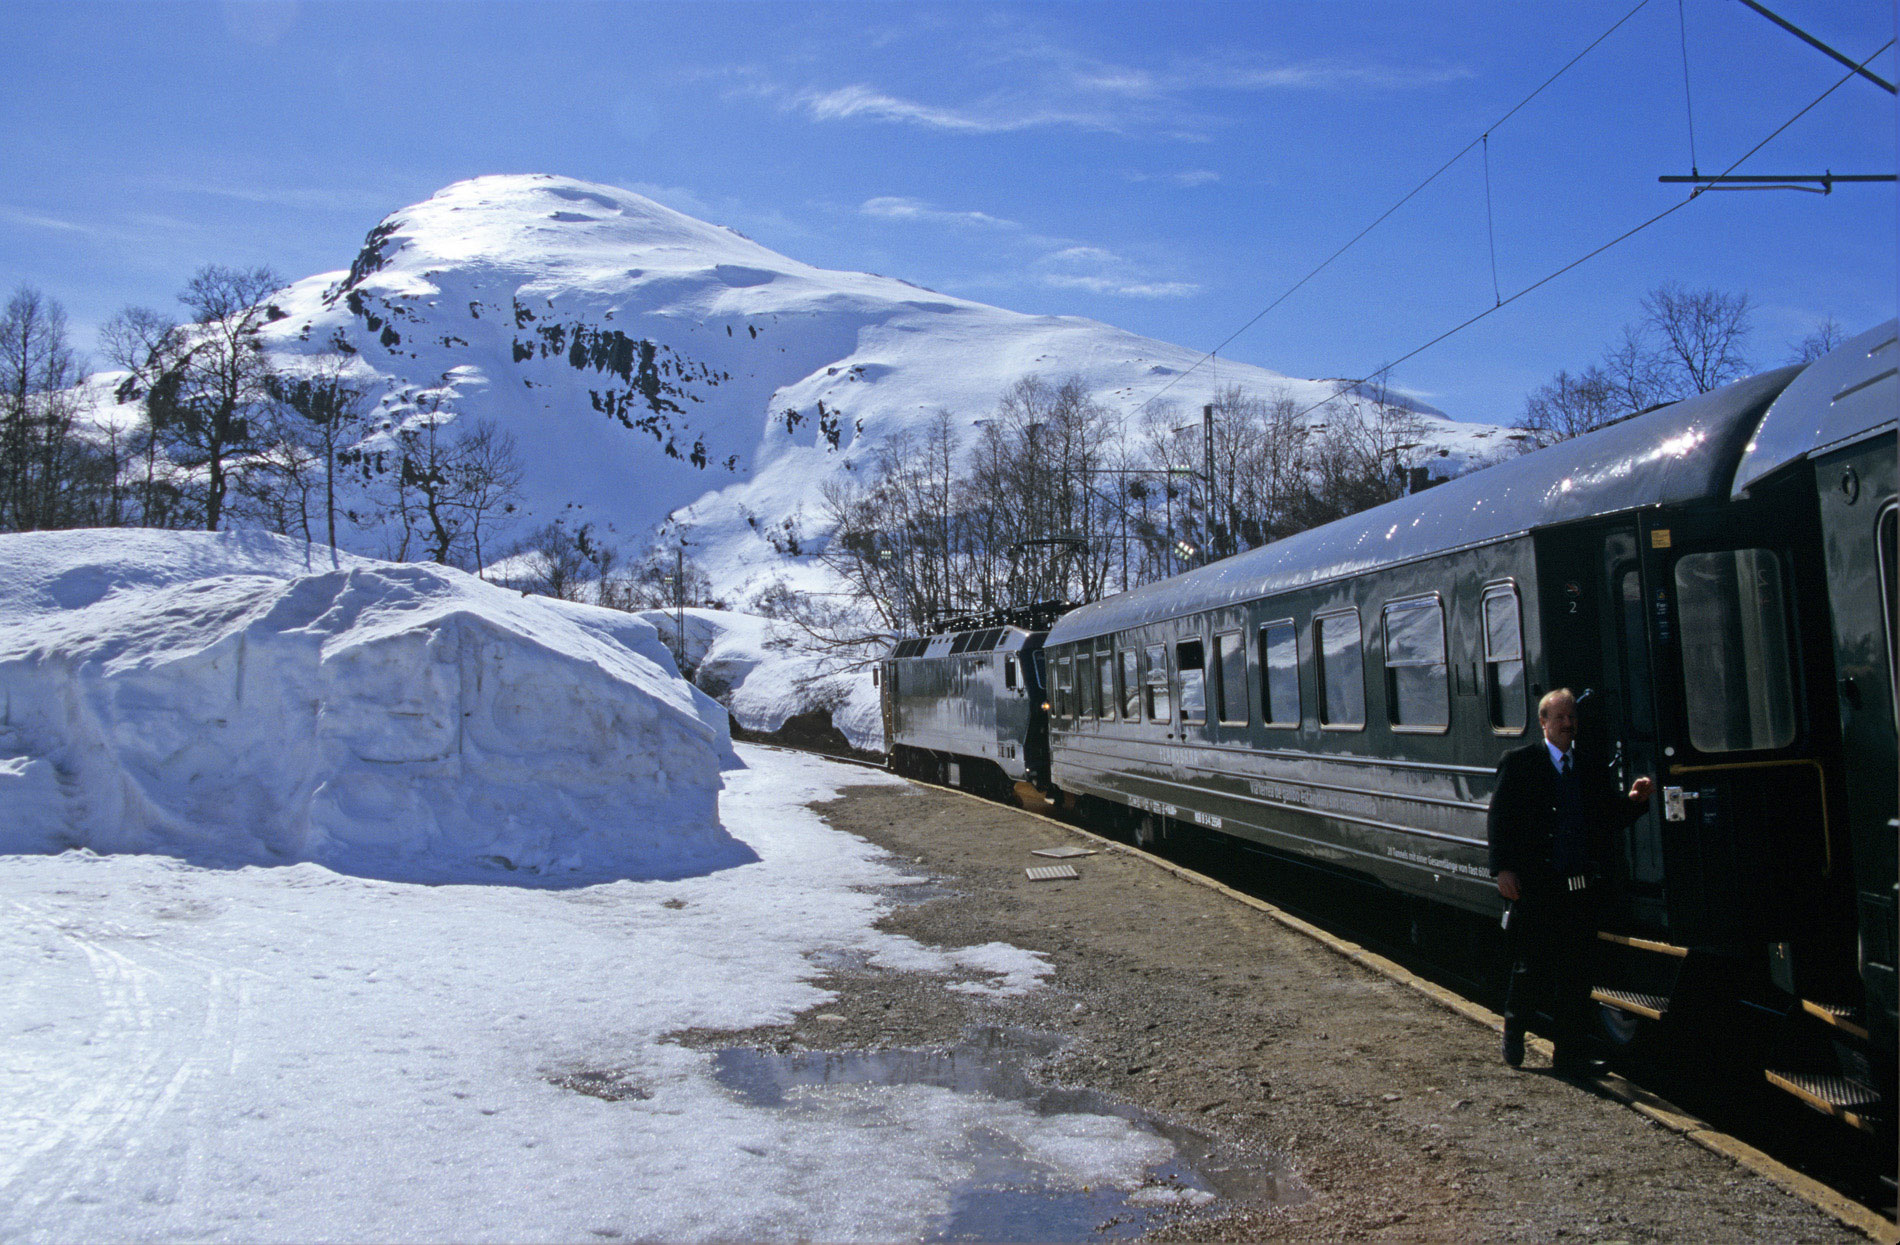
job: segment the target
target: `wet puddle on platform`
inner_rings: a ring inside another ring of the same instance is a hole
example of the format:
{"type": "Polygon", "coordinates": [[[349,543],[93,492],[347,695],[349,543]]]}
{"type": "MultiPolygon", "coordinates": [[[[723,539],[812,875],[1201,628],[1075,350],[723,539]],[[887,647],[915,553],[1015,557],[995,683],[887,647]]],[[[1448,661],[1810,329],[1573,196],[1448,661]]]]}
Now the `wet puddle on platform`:
{"type": "Polygon", "coordinates": [[[715,1053],[714,1078],[750,1106],[862,1116],[880,1127],[887,1122],[891,1096],[915,1086],[997,1101],[997,1111],[986,1121],[980,1109],[962,1131],[943,1167],[951,1208],[925,1235],[932,1241],[992,1240],[1049,1241],[1131,1238],[1167,1218],[1235,1203],[1303,1202],[1308,1193],[1279,1161],[1238,1163],[1218,1157],[1210,1139],[1096,1091],[1042,1086],[1028,1075],[1025,1066],[1059,1048],[1060,1038],[1022,1030],[983,1027],[948,1049],[781,1053],[731,1047],[715,1053]]]}

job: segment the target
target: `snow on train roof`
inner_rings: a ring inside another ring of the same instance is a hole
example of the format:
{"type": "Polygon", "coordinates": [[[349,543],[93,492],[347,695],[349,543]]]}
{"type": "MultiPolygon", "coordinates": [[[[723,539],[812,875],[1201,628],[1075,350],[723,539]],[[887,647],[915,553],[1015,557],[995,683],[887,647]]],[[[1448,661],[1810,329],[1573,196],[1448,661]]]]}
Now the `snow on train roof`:
{"type": "Polygon", "coordinates": [[[1854,338],[1808,367],[1786,388],[1763,417],[1737,468],[1732,492],[1737,496],[1788,464],[1860,436],[1895,427],[1900,404],[1900,321],[1892,320],[1854,338]]]}
{"type": "Polygon", "coordinates": [[[1511,537],[1541,526],[1657,505],[1726,498],[1737,463],[1764,410],[1801,370],[1791,367],[1770,371],[1589,433],[1165,581],[1152,583],[1080,608],[1059,619],[1046,640],[1051,646],[1250,600],[1265,595],[1511,537]]]}

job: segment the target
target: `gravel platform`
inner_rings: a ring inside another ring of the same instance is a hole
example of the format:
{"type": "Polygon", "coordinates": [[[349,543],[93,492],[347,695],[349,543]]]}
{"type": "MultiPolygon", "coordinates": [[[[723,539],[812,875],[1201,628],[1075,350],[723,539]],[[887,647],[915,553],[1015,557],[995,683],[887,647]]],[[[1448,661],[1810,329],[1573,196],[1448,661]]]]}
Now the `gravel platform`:
{"type": "Polygon", "coordinates": [[[1024,869],[1054,863],[1030,850],[1087,843],[1057,825],[951,792],[917,786],[856,788],[817,808],[830,824],[885,847],[930,880],[895,904],[883,927],[940,946],[1005,942],[1046,954],[1055,971],[1027,996],[997,998],[954,991],[934,977],[841,967],[823,981],[840,996],[787,1028],[687,1036],[695,1044],[793,1051],[947,1047],[985,1025],[1034,1030],[1066,1039],[1031,1069],[1040,1082],[1103,1092],[1207,1138],[1227,1196],[1210,1208],[1160,1223],[1147,1240],[1698,1241],[1854,1242],[1866,1239],[1758,1177],[1579,1084],[1550,1076],[1535,1053],[1520,1072],[1501,1064],[1497,1035],[1283,927],[1251,908],[1118,851],[1074,858],[1078,881],[1029,881],[1024,869]]]}

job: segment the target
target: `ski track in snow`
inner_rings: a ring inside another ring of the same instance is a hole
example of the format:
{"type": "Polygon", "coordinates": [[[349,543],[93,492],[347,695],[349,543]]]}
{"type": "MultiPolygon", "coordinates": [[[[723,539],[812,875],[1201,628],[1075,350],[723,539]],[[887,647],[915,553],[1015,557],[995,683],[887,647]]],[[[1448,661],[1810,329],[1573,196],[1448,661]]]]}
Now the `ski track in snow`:
{"type": "Polygon", "coordinates": [[[90,1191],[117,1185],[136,1167],[140,1200],[150,1207],[189,1208],[202,1154],[196,1144],[139,1162],[165,1116],[181,1108],[195,1118],[181,1135],[193,1135],[203,1120],[202,1096],[179,1103],[188,1085],[236,1075],[244,1059],[253,970],[229,967],[105,920],[85,925],[45,904],[12,902],[16,935],[54,937],[83,957],[90,976],[94,1015],[77,1067],[56,1049],[33,1053],[15,1049],[6,1062],[14,1102],[4,1118],[5,1154],[0,1159],[0,1238],[13,1239],[56,1208],[63,1238],[82,1239],[112,1235],[107,1223],[89,1228],[103,1199],[90,1191]]]}

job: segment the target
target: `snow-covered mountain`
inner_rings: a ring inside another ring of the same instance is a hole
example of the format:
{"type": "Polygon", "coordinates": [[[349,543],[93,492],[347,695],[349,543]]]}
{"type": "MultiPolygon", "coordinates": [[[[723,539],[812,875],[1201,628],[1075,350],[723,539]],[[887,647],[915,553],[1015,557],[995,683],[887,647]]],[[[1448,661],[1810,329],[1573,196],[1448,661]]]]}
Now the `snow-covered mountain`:
{"type": "MultiPolygon", "coordinates": [[[[785,560],[767,539],[804,518],[822,483],[864,457],[874,445],[948,408],[970,432],[1010,385],[1031,372],[1055,381],[1076,374],[1109,409],[1135,412],[1199,353],[1076,317],[1030,316],[944,295],[887,277],[814,268],[625,190],[551,176],[489,176],[455,184],[375,225],[349,269],[305,278],[278,295],[266,339],[280,366],[291,370],[340,353],[377,403],[377,429],[385,435],[430,409],[490,420],[516,438],[527,473],[521,532],[561,517],[636,549],[671,515],[685,525],[694,555],[722,596],[740,602],[782,570],[785,560]]],[[[1448,470],[1503,445],[1505,429],[1459,423],[1420,407],[1430,442],[1449,451],[1448,470]]],[[[1223,362],[1218,382],[1318,402],[1330,386],[1223,362]]],[[[1167,396],[1191,413],[1209,398],[1215,379],[1204,370],[1177,384],[1167,396]]],[[[358,533],[344,542],[372,555],[387,551],[379,535],[358,533]]]]}

